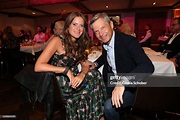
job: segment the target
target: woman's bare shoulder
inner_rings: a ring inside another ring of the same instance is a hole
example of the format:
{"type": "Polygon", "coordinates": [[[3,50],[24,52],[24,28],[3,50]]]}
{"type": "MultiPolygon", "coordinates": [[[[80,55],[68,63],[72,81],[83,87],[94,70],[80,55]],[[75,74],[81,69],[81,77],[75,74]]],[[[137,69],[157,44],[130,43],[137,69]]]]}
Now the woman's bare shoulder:
{"type": "Polygon", "coordinates": [[[62,39],[60,37],[56,36],[55,35],[49,43],[50,44],[55,44],[62,45],[62,39]]]}

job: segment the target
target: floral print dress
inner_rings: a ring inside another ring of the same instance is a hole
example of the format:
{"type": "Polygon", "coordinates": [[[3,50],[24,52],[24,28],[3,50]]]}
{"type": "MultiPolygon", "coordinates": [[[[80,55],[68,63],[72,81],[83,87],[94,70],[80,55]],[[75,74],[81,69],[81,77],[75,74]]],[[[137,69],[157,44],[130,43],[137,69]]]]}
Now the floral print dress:
{"type": "MultiPolygon", "coordinates": [[[[95,69],[88,71],[83,81],[78,88],[74,89],[70,86],[69,87],[69,82],[70,82],[67,76],[62,74],[57,75],[57,79],[59,84],[62,96],[65,103],[66,111],[66,119],[71,120],[99,120],[103,114],[103,103],[105,102],[106,96],[106,92],[104,83],[101,75],[99,71],[95,69]]],[[[55,54],[52,60],[52,64],[56,66],[66,66],[70,67],[71,71],[73,72],[75,76],[79,74],[78,67],[76,64],[76,60],[72,57],[65,56],[65,54],[60,55],[56,54],[55,54]]]]}

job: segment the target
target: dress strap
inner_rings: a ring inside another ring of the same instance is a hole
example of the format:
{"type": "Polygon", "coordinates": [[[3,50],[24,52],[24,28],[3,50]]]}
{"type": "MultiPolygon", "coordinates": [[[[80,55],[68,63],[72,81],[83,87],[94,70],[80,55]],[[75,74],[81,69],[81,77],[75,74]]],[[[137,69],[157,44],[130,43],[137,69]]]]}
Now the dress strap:
{"type": "Polygon", "coordinates": [[[54,34],[54,36],[58,36],[59,38],[63,40],[65,38],[63,36],[58,34],[54,34]]]}

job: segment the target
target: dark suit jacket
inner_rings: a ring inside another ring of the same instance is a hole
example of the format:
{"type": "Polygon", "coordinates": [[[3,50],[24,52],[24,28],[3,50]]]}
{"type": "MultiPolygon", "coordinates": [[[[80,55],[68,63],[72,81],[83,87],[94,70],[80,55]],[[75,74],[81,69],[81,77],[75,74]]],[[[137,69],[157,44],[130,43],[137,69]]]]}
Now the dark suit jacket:
{"type": "MultiPolygon", "coordinates": [[[[136,76],[136,80],[141,80],[148,75],[154,72],[154,67],[152,63],[145,53],[144,52],[144,51],[138,42],[138,41],[136,38],[129,35],[123,34],[124,33],[115,32],[115,42],[114,46],[115,50],[114,49],[115,55],[115,61],[117,73],[147,73],[141,76],[140,77],[136,76]]],[[[103,47],[102,55],[94,62],[97,62],[99,67],[102,65],[104,65],[103,73],[103,77],[106,84],[107,86],[108,78],[108,73],[112,73],[110,66],[108,65],[107,58],[107,54],[105,49],[103,47]]],[[[114,88],[112,87],[108,87],[107,90],[107,92],[111,94],[111,93],[114,88]]],[[[126,90],[130,90],[130,88],[126,88],[126,90]]]]}
{"type": "Polygon", "coordinates": [[[179,53],[180,51],[180,33],[179,35],[175,37],[171,44],[168,45],[168,43],[172,36],[170,36],[166,42],[162,45],[160,49],[161,49],[161,53],[162,52],[165,50],[172,51],[168,53],[167,56],[168,59],[173,57],[179,53]]]}

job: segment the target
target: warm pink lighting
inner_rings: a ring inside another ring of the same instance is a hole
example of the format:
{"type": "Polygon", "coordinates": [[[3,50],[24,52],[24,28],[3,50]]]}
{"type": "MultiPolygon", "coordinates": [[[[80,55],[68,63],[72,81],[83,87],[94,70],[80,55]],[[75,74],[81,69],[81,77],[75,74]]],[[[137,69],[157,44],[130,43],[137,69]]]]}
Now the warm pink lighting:
{"type": "Polygon", "coordinates": [[[48,4],[61,3],[75,2],[78,2],[80,0],[28,0],[29,5],[39,5],[48,4]]]}

